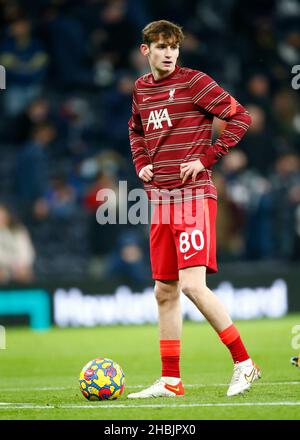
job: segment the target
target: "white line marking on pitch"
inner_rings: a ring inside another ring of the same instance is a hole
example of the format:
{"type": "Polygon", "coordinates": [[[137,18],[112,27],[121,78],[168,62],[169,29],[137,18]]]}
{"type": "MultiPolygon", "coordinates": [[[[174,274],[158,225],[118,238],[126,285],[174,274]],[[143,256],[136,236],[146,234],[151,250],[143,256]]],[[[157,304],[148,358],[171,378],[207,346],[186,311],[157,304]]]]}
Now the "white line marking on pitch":
{"type": "Polygon", "coordinates": [[[300,406],[300,401],[294,402],[258,402],[236,403],[224,403],[182,404],[175,404],[171,405],[165,404],[143,404],[137,405],[127,404],[104,404],[100,402],[94,405],[77,405],[73,404],[57,405],[36,405],[28,403],[19,404],[15,403],[10,403],[0,402],[0,409],[12,410],[21,409],[99,409],[97,410],[106,409],[147,408],[169,408],[167,409],[175,408],[202,407],[227,407],[270,406],[300,406]]]}
{"type": "MultiPolygon", "coordinates": [[[[39,387],[21,388],[23,387],[15,388],[0,388],[1,391],[23,391],[21,392],[28,391],[50,391],[63,390],[74,389],[74,386],[67,387],[39,387]]],[[[254,385],[266,386],[279,385],[300,385],[300,381],[275,382],[267,382],[261,381],[254,385]]],[[[192,388],[197,387],[218,387],[229,386],[225,383],[218,383],[216,384],[186,384],[183,386],[192,388]]],[[[145,388],[149,385],[128,385],[126,388],[134,389],[137,388],[145,388]]]]}
{"type": "Polygon", "coordinates": [[[35,387],[25,388],[19,387],[17,388],[0,388],[1,391],[16,391],[18,390],[23,392],[24,391],[49,391],[64,390],[71,389],[75,387],[35,387]]]}

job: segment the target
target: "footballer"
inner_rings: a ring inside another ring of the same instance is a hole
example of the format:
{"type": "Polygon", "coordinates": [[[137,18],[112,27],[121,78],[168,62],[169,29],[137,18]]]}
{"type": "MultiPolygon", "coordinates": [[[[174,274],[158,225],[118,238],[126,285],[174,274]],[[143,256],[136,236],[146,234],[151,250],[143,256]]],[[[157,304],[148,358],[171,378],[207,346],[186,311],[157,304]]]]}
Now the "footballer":
{"type": "Polygon", "coordinates": [[[248,390],[254,381],[260,377],[260,370],[250,357],[239,334],[223,304],[206,285],[206,274],[217,272],[215,226],[217,211],[217,192],[212,180],[212,168],[232,147],[236,146],[245,134],[251,122],[250,116],[243,106],[224,90],[209,76],[201,71],[179,66],[177,62],[180,46],[184,38],[181,27],[164,19],[149,23],[142,31],[143,42],[140,46],[141,53],[148,59],[151,72],[137,79],[133,94],[132,116],[129,122],[129,135],[133,161],[137,174],[142,181],[151,202],[155,207],[150,228],[150,251],[152,276],[155,281],[155,296],[158,307],[160,350],[162,368],[161,377],[152,385],[138,392],[129,394],[128,398],[173,397],[184,395],[184,386],[181,380],[180,367],[180,354],[182,323],[180,300],[181,291],[191,300],[217,333],[222,343],[226,345],[231,354],[233,362],[233,375],[226,396],[233,396],[248,390]],[[215,116],[227,122],[226,128],[212,145],[212,124],[215,116]],[[170,207],[168,222],[164,218],[164,207],[170,207]]]}

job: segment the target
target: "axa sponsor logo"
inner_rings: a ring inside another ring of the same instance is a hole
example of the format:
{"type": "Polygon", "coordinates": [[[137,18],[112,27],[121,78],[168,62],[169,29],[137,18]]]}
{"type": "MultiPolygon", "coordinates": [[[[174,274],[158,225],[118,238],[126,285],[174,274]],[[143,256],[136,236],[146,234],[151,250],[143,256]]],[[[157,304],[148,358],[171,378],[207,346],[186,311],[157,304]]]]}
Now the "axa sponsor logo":
{"type": "Polygon", "coordinates": [[[167,108],[164,109],[156,110],[151,111],[149,115],[148,121],[146,129],[148,131],[152,123],[153,125],[152,129],[158,129],[163,128],[163,122],[167,122],[168,127],[172,127],[172,125],[168,112],[167,108]]]}

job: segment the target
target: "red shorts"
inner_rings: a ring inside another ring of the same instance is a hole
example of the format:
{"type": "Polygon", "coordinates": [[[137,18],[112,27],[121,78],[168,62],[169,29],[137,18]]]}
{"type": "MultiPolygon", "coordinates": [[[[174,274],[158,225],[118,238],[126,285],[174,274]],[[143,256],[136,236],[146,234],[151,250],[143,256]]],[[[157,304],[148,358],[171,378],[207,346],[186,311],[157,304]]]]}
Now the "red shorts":
{"type": "Polygon", "coordinates": [[[182,204],[156,205],[153,212],[150,233],[150,253],[153,279],[160,280],[178,280],[179,276],[178,271],[183,268],[197,266],[206,266],[208,274],[217,272],[216,251],[216,233],[215,226],[217,210],[217,200],[210,198],[182,202],[182,204]]]}

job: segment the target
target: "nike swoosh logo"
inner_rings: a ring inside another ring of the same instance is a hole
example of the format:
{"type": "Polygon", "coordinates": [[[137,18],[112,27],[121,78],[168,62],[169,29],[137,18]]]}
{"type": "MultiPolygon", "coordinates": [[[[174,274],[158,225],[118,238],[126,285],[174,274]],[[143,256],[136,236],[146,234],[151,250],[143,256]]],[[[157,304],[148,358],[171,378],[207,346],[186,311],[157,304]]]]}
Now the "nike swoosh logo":
{"type": "Polygon", "coordinates": [[[172,391],[178,392],[180,391],[180,387],[178,386],[176,387],[166,384],[165,387],[167,390],[172,391]]]}
{"type": "Polygon", "coordinates": [[[196,253],[191,254],[187,256],[188,255],[184,255],[184,259],[187,260],[197,254],[199,252],[194,252],[196,253]]]}
{"type": "Polygon", "coordinates": [[[143,101],[144,102],[150,99],[150,97],[146,97],[146,99],[144,96],[143,101]]]}
{"type": "Polygon", "coordinates": [[[256,370],[257,369],[253,368],[249,375],[244,374],[244,376],[248,383],[249,381],[249,383],[253,382],[255,374],[256,374],[256,370]]]}

